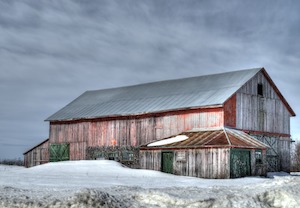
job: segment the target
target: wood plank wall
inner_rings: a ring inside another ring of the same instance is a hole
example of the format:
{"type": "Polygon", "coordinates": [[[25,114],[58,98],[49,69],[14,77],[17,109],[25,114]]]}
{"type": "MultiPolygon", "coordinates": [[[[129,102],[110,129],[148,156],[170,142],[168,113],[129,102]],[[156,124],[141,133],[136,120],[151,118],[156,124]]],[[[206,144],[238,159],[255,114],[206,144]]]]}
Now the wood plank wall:
{"type": "Polygon", "coordinates": [[[267,160],[269,159],[267,158],[271,159],[271,161],[267,161],[268,167],[267,166],[267,171],[271,172],[272,171],[281,171],[290,172],[291,155],[290,154],[291,139],[288,137],[271,136],[265,135],[250,135],[270,146],[270,148],[268,148],[266,152],[266,156],[267,160]]]}
{"type": "Polygon", "coordinates": [[[179,114],[148,117],[144,118],[118,119],[112,120],[94,121],[72,122],[63,124],[57,123],[50,123],[50,143],[70,143],[70,159],[85,159],[84,148],[90,146],[110,146],[114,145],[121,146],[137,146],[148,143],[155,140],[178,134],[178,133],[195,128],[219,127],[224,125],[224,116],[222,108],[217,108],[215,109],[211,109],[207,112],[198,112],[186,113],[182,112],[179,114]]]}
{"type": "Polygon", "coordinates": [[[226,101],[224,105],[224,125],[226,126],[235,128],[236,126],[236,111],[237,113],[236,106],[237,102],[236,98],[236,94],[234,94],[231,98],[226,101]]]}
{"type": "Polygon", "coordinates": [[[267,172],[267,167],[266,154],[266,150],[262,150],[262,162],[261,164],[257,164],[256,161],[256,150],[254,149],[252,150],[251,151],[251,172],[252,176],[266,176],[267,172]]]}
{"type": "Polygon", "coordinates": [[[49,152],[48,150],[49,146],[49,142],[47,141],[36,147],[30,151],[25,154],[24,155],[24,166],[28,168],[29,167],[30,167],[42,164],[49,162],[49,152]]]}
{"type": "MultiPolygon", "coordinates": [[[[230,152],[229,148],[208,148],[206,149],[196,149],[178,150],[174,150],[174,157],[173,166],[174,174],[179,175],[190,176],[204,178],[230,178],[230,152]]],[[[146,169],[156,170],[161,171],[161,150],[140,150],[140,162],[141,168],[146,169]]]]}
{"type": "Polygon", "coordinates": [[[260,72],[243,86],[236,94],[237,104],[237,116],[236,127],[239,129],[257,131],[276,133],[285,134],[290,134],[290,118],[291,116],[288,110],[284,104],[280,99],[275,91],[271,85],[265,77],[262,72],[260,72]],[[263,86],[263,97],[257,95],[257,86],[260,82],[263,86]]]}

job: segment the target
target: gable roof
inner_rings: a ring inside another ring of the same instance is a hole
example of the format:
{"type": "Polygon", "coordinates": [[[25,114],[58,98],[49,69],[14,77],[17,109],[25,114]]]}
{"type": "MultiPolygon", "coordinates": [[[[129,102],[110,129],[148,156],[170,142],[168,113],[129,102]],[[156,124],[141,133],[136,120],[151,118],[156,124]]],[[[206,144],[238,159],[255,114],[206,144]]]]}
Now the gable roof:
{"type": "MultiPolygon", "coordinates": [[[[236,148],[259,149],[265,149],[269,148],[269,146],[249,135],[241,131],[233,129],[227,128],[221,128],[211,129],[193,129],[189,131],[183,132],[178,135],[182,136],[186,136],[188,138],[182,141],[170,143],[159,145],[154,144],[159,144],[158,141],[152,142],[146,145],[141,146],[140,150],[155,149],[176,149],[199,148],[236,148]]],[[[164,140],[176,138],[173,136],[159,140],[162,144],[164,140]]]]}
{"type": "Polygon", "coordinates": [[[139,115],[147,113],[152,113],[165,112],[173,110],[180,110],[203,107],[216,106],[222,106],[224,102],[228,99],[241,87],[261,70],[264,68],[254,68],[245,70],[209,75],[187,78],[149,83],[123,87],[91,91],[87,91],[63,108],[46,119],[46,121],[60,121],[97,118],[106,117],[120,116],[139,115]]]}

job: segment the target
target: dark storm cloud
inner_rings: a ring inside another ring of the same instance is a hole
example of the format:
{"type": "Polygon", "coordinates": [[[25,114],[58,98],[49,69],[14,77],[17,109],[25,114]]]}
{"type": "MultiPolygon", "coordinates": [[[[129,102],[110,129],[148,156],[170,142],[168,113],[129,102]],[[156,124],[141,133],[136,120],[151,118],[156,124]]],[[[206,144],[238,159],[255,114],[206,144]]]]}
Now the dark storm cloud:
{"type": "MultiPolygon", "coordinates": [[[[298,1],[189,1],[114,1],[110,0],[94,1],[28,1],[0,1],[0,148],[0,157],[17,157],[25,150],[42,141],[48,136],[48,124],[42,121],[86,90],[114,87],[152,81],[177,78],[256,67],[264,66],[295,111],[299,112],[299,99],[295,96],[299,87],[299,56],[300,10],[298,1]]],[[[292,136],[300,138],[299,119],[292,119],[292,136]]]]}

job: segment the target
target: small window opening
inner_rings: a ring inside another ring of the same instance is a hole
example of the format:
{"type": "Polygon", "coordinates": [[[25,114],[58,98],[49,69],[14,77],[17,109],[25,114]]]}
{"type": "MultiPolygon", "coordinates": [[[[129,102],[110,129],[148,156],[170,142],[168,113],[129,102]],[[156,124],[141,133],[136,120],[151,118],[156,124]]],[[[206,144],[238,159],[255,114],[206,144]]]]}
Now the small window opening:
{"type": "Polygon", "coordinates": [[[257,87],[257,94],[261,96],[263,96],[263,86],[260,82],[257,87]]]}
{"type": "Polygon", "coordinates": [[[256,150],[255,153],[256,164],[262,164],[262,151],[260,150],[256,150]]]}

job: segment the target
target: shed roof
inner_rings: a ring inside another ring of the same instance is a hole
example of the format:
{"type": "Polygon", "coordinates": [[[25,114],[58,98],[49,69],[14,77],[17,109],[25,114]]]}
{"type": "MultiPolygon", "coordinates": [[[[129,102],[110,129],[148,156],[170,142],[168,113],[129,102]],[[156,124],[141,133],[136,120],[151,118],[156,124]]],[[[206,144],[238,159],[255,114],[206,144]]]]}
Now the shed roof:
{"type": "Polygon", "coordinates": [[[40,146],[49,141],[49,138],[47,138],[47,139],[36,145],[25,152],[22,154],[24,155],[36,148],[40,146]]]}
{"type": "Polygon", "coordinates": [[[87,91],[63,108],[46,119],[46,121],[72,120],[104,117],[111,116],[136,115],[155,112],[162,112],[172,110],[185,109],[216,105],[221,105],[242,86],[263,68],[250,69],[195,77],[164,81],[142,84],[131,86],[91,91],[87,91]]]}
{"type": "MultiPolygon", "coordinates": [[[[228,128],[217,128],[215,129],[193,129],[193,130],[180,133],[179,135],[184,135],[188,137],[188,139],[182,141],[164,144],[155,146],[155,142],[152,142],[141,147],[141,149],[174,149],[181,148],[179,149],[198,148],[206,148],[221,147],[236,148],[259,149],[265,149],[270,147],[251,136],[242,131],[237,130],[228,128]]],[[[175,136],[170,136],[172,137],[165,138],[158,141],[168,140],[166,139],[175,138],[175,136]]]]}

